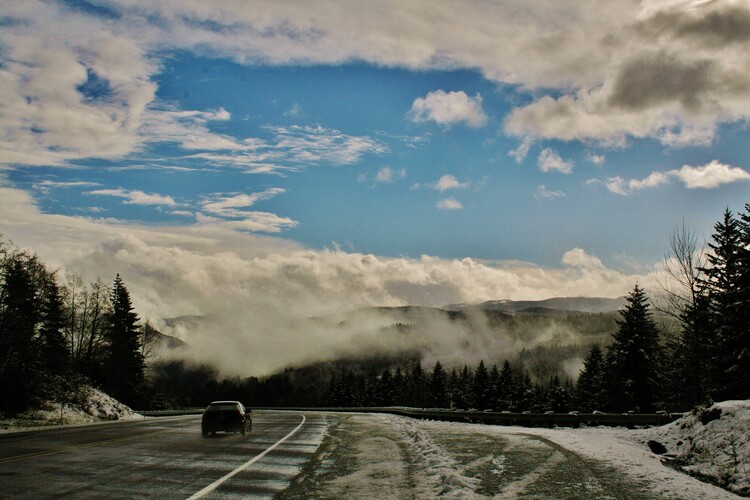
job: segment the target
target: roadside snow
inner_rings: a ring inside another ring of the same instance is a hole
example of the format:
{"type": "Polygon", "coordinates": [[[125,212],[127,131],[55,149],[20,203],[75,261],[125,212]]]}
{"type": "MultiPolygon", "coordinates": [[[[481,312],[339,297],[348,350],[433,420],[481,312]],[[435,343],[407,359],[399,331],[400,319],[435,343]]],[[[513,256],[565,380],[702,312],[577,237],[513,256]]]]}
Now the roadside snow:
{"type": "MultiPolygon", "coordinates": [[[[611,467],[637,483],[646,485],[655,498],[704,498],[708,499],[737,498],[733,494],[668,467],[640,441],[638,432],[621,428],[583,428],[579,429],[559,428],[552,429],[496,426],[462,423],[413,421],[406,426],[416,427],[418,435],[461,433],[471,432],[498,438],[537,436],[544,438],[583,457],[611,467]]],[[[470,490],[472,483],[470,478],[460,476],[460,469],[439,454],[445,476],[458,475],[460,480],[459,486],[451,489],[449,496],[466,496],[466,489],[470,490]]],[[[536,480],[560,458],[553,454],[548,463],[542,464],[531,476],[511,485],[504,492],[507,499],[523,492],[525,485],[536,480]]],[[[426,469],[423,474],[433,477],[434,471],[426,469]]],[[[447,450],[444,454],[450,456],[447,450]]]]}
{"type": "Polygon", "coordinates": [[[643,444],[649,441],[658,442],[666,448],[666,457],[674,459],[674,464],[687,472],[710,480],[742,495],[750,495],[750,400],[718,402],[709,408],[699,409],[670,424],[657,428],[640,431],[638,436],[643,444]]]}
{"type": "Polygon", "coordinates": [[[717,486],[703,482],[663,463],[661,457],[653,453],[646,444],[652,437],[646,435],[659,429],[631,430],[623,428],[534,428],[420,420],[393,415],[363,414],[332,414],[325,454],[303,488],[283,498],[460,498],[464,499],[511,498],[672,499],[732,499],[738,496],[717,486]]]}
{"type": "Polygon", "coordinates": [[[40,409],[28,411],[13,418],[0,418],[0,433],[14,432],[31,428],[92,423],[116,420],[145,418],[108,395],[95,388],[89,387],[86,389],[86,396],[84,402],[79,406],[65,405],[61,408],[58,404],[47,403],[40,409]]]}

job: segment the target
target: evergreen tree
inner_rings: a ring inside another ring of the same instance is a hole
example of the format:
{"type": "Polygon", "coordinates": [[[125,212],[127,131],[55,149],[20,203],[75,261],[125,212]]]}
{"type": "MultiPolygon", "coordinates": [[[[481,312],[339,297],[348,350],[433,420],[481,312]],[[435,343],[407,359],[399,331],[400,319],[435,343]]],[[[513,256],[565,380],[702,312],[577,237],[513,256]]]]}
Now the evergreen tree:
{"type": "Polygon", "coordinates": [[[139,403],[144,381],[144,362],[139,343],[140,335],[140,330],[137,324],[139,319],[133,309],[129,293],[118,273],[114,281],[111,295],[112,309],[108,332],[109,344],[109,354],[106,367],[107,375],[107,388],[115,398],[127,404],[132,405],[139,403]]]}
{"type": "Polygon", "coordinates": [[[708,244],[712,252],[708,255],[705,284],[710,300],[710,321],[718,334],[713,352],[714,368],[711,379],[711,394],[716,399],[728,399],[745,398],[750,396],[750,206],[747,206],[748,213],[742,215],[742,221],[738,221],[728,209],[724,212],[723,220],[714,225],[713,242],[708,244]]]}
{"type": "Polygon", "coordinates": [[[605,408],[605,403],[603,399],[604,383],[604,358],[602,350],[599,344],[594,344],[591,348],[584,361],[584,366],[579,376],[576,389],[576,398],[578,407],[581,411],[590,412],[594,410],[605,408]]]}
{"type": "Polygon", "coordinates": [[[486,408],[495,410],[496,409],[499,392],[500,376],[500,372],[496,364],[494,363],[489,375],[489,390],[488,405],[486,408]]]}
{"type": "Polygon", "coordinates": [[[445,371],[439,361],[437,361],[430,376],[429,388],[430,398],[430,403],[431,407],[444,408],[448,406],[448,401],[446,383],[447,383],[445,371]]]}
{"type": "Polygon", "coordinates": [[[59,287],[53,275],[50,274],[44,278],[41,309],[41,324],[39,330],[40,344],[40,353],[44,369],[51,375],[58,375],[66,372],[69,367],[67,346],[63,332],[64,325],[62,300],[59,287]]]}
{"type": "Polygon", "coordinates": [[[499,376],[497,398],[495,405],[495,410],[509,410],[512,404],[512,399],[514,379],[512,366],[508,360],[505,360],[499,376]]]}
{"type": "Polygon", "coordinates": [[[12,414],[25,410],[33,396],[39,367],[36,359],[34,345],[35,328],[39,318],[37,300],[37,292],[33,278],[29,256],[15,252],[10,255],[4,255],[0,278],[0,381],[0,408],[12,414]]]}
{"type": "Polygon", "coordinates": [[[390,406],[394,404],[394,381],[390,371],[391,370],[385,369],[382,374],[379,381],[378,397],[377,406],[390,406]]]}
{"type": "Polygon", "coordinates": [[[485,409],[491,406],[489,399],[490,399],[490,392],[489,375],[482,359],[480,362],[475,371],[473,381],[474,406],[478,409],[485,409]]]}
{"type": "Polygon", "coordinates": [[[653,411],[660,400],[660,372],[663,362],[662,351],[659,342],[659,334],[651,313],[647,295],[637,284],[634,289],[627,298],[627,306],[619,312],[623,317],[618,322],[619,328],[608,351],[606,373],[607,397],[610,408],[617,411],[632,410],[643,412],[653,411]]]}
{"type": "Polygon", "coordinates": [[[394,394],[394,404],[398,406],[407,406],[407,390],[404,376],[400,367],[401,366],[397,367],[393,378],[394,394]]]}

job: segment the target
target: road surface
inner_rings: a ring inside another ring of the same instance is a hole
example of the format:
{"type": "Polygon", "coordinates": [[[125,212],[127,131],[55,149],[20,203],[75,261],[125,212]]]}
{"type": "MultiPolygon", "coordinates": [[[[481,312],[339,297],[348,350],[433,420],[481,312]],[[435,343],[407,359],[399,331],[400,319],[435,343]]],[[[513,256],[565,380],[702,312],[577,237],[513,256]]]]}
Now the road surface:
{"type": "Polygon", "coordinates": [[[203,438],[200,432],[200,416],[167,417],[0,435],[0,498],[157,498],[161,499],[234,498],[322,499],[523,498],[639,499],[662,498],[737,498],[727,492],[696,480],[662,465],[657,457],[636,443],[621,439],[609,429],[538,429],[427,421],[392,415],[359,413],[256,411],[251,435],[225,434],[203,438]]]}
{"type": "Polygon", "coordinates": [[[158,498],[162,499],[211,498],[269,498],[286,488],[291,480],[317,450],[325,429],[324,419],[320,415],[262,411],[254,415],[253,432],[247,435],[221,433],[204,439],[200,432],[200,416],[171,417],[63,428],[0,435],[0,498],[158,498]]]}

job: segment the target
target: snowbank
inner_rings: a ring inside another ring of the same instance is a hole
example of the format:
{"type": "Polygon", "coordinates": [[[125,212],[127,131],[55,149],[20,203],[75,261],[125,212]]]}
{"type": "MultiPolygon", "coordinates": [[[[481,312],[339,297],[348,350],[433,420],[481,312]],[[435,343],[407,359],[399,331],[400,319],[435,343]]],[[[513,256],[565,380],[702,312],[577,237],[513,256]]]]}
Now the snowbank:
{"type": "Polygon", "coordinates": [[[13,418],[0,419],[0,432],[10,432],[30,428],[76,424],[94,423],[104,421],[127,419],[144,418],[140,414],[136,413],[130,408],[97,389],[90,387],[84,389],[86,393],[82,404],[76,406],[64,405],[61,410],[59,405],[51,403],[44,404],[41,409],[31,410],[13,418]]]}
{"type": "Polygon", "coordinates": [[[699,409],[672,423],[661,427],[640,431],[640,439],[676,466],[688,473],[716,483],[738,494],[750,495],[750,400],[744,401],[727,401],[715,404],[709,408],[699,409]]]}

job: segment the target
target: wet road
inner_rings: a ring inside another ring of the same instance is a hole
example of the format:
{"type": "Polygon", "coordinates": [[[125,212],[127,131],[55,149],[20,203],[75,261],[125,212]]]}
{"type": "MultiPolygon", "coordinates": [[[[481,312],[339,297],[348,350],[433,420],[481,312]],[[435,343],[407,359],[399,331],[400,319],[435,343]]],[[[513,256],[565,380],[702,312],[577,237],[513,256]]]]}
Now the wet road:
{"type": "Polygon", "coordinates": [[[269,498],[284,490],[315,453],[323,437],[326,426],[325,416],[284,412],[260,411],[255,413],[252,433],[245,436],[238,434],[220,434],[206,438],[200,434],[200,416],[170,417],[0,435],[0,496],[11,498],[180,498],[269,498]]]}

